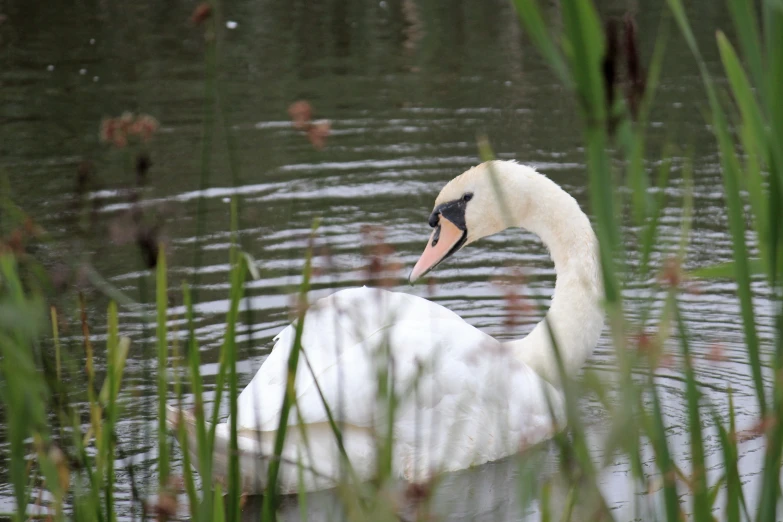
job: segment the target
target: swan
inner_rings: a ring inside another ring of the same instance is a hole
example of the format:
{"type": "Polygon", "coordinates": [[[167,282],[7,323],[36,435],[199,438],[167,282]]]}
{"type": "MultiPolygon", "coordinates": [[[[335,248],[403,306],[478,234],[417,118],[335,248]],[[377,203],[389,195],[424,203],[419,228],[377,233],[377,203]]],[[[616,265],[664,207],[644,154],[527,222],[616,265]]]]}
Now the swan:
{"type": "MultiPolygon", "coordinates": [[[[428,221],[433,230],[424,251],[409,275],[412,283],[470,243],[515,225],[535,233],[549,249],[557,274],[554,294],[546,317],[523,339],[502,343],[470,325],[452,311],[418,296],[366,287],[341,290],[312,304],[304,319],[302,350],[295,380],[296,405],[290,411],[279,476],[280,493],[294,493],[302,487],[310,491],[335,487],[346,470],[324,405],[325,401],[341,428],[343,443],[354,478],[371,480],[378,466],[378,440],[388,433],[392,435],[391,469],[397,477],[414,482],[427,480],[433,473],[455,471],[499,459],[552,436],[564,423],[564,401],[547,321],[554,333],[567,375],[577,373],[599,340],[604,321],[597,241],[590,222],[573,197],[544,175],[514,161],[491,161],[475,166],[453,179],[440,191],[428,221]],[[392,426],[388,425],[388,396],[379,392],[379,375],[385,375],[397,402],[392,426]]],[[[273,450],[286,385],[288,360],[296,334],[294,323],[278,333],[273,350],[238,398],[237,418],[241,481],[245,493],[258,493],[264,490],[269,457],[273,450]]],[[[214,481],[226,482],[228,469],[229,420],[217,426],[213,469],[214,481]]],[[[169,426],[183,422],[193,463],[197,461],[194,415],[169,409],[169,426]]]]}

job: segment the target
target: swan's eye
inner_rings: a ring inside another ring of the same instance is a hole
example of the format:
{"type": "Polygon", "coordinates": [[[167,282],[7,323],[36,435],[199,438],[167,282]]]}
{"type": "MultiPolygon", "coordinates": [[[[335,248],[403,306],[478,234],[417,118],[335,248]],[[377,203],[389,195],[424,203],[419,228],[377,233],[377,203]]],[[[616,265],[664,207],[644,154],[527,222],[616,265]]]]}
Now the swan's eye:
{"type": "Polygon", "coordinates": [[[473,193],[465,193],[462,198],[462,201],[465,202],[469,202],[473,197],[473,193]]]}

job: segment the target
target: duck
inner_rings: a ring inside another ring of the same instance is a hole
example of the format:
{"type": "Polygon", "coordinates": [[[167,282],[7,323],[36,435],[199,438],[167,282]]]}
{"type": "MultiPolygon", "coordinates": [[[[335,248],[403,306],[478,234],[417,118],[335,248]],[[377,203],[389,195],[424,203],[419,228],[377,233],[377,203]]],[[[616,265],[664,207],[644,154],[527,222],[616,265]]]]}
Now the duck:
{"type": "MultiPolygon", "coordinates": [[[[598,343],[604,323],[603,295],[597,239],[589,219],[574,198],[548,177],[516,161],[494,160],[474,166],[444,185],[427,220],[432,230],[424,250],[408,277],[412,284],[470,244],[514,226],[536,234],[550,252],[556,274],[555,287],[547,313],[524,338],[502,342],[476,328],[445,307],[413,294],[368,287],[344,289],[312,303],[303,317],[301,351],[294,381],[295,399],[287,417],[287,427],[276,487],[281,494],[328,489],[347,479],[370,481],[376,476],[382,448],[391,448],[390,463],[392,476],[411,483],[428,481],[435,473],[447,473],[499,460],[552,437],[566,422],[561,376],[575,377],[598,343]],[[560,353],[562,369],[558,367],[554,344],[560,353]],[[339,441],[332,423],[340,428],[339,441]]],[[[264,493],[268,469],[275,444],[288,377],[288,364],[297,333],[296,321],[274,337],[274,347],[237,400],[236,420],[241,482],[244,493],[264,493]]],[[[211,479],[227,482],[231,419],[216,426],[211,479]]],[[[173,429],[182,422],[191,462],[197,462],[196,422],[193,414],[170,407],[167,420],[173,429]]]]}

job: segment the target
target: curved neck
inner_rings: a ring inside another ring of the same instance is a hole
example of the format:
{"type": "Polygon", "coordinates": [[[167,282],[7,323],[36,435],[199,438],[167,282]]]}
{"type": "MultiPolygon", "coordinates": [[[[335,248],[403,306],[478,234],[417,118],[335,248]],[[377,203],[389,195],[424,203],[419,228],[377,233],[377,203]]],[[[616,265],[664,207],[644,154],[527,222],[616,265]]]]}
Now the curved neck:
{"type": "Polygon", "coordinates": [[[604,321],[604,313],[600,302],[603,296],[597,240],[589,220],[580,208],[576,200],[552,181],[531,169],[515,181],[524,183],[524,193],[532,195],[526,205],[513,206],[509,211],[515,224],[536,234],[547,247],[554,262],[556,277],[555,291],[547,315],[525,338],[505,343],[519,359],[536,371],[540,376],[553,384],[558,384],[560,379],[547,321],[552,328],[567,375],[576,374],[594,349],[600,336],[604,321]]]}

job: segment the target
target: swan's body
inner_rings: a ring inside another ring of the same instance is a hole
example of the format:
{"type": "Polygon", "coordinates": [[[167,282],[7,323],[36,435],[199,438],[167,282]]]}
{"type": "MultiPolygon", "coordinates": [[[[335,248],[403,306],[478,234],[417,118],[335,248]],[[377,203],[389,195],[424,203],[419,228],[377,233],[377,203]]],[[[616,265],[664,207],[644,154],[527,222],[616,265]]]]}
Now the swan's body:
{"type": "MultiPolygon", "coordinates": [[[[603,323],[596,239],[588,220],[574,199],[551,181],[527,167],[506,161],[476,166],[447,185],[439,195],[430,223],[436,230],[410,278],[415,279],[466,244],[512,226],[522,226],[537,234],[549,248],[558,275],[549,315],[523,340],[501,343],[473,327],[441,305],[407,294],[368,288],[345,289],[315,303],[305,316],[302,343],[304,357],[300,357],[295,384],[297,409],[291,409],[279,480],[281,492],[297,491],[301,472],[305,490],[333,487],[340,479],[342,462],[324,405],[324,399],[341,428],[345,449],[356,477],[364,481],[372,478],[377,468],[377,444],[388,432],[386,395],[379,390],[380,375],[389,374],[397,401],[391,434],[393,438],[392,465],[395,474],[409,481],[424,480],[436,471],[452,471],[499,459],[550,436],[563,422],[562,396],[557,387],[559,380],[546,321],[552,326],[568,374],[577,372],[597,342],[603,323]],[[502,195],[498,199],[491,175],[495,176],[502,195]]],[[[286,384],[288,361],[295,335],[295,325],[290,325],[277,336],[274,349],[239,398],[237,418],[243,488],[253,492],[264,489],[268,457],[272,453],[286,384]]],[[[220,480],[226,476],[229,424],[218,425],[213,474],[220,480]]],[[[192,417],[185,415],[190,449],[195,452],[195,435],[192,417]]]]}

